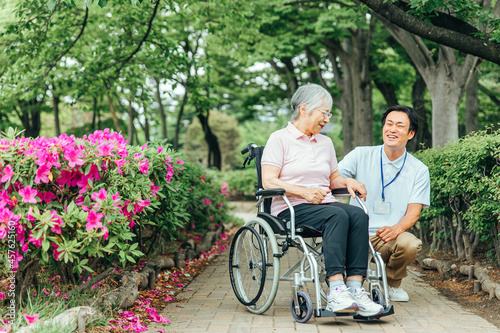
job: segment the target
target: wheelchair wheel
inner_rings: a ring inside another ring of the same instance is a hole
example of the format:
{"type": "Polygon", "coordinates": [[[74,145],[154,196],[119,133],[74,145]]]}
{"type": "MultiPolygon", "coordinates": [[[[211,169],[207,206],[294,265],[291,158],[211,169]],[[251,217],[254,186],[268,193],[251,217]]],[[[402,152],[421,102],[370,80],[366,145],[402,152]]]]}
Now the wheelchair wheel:
{"type": "Polygon", "coordinates": [[[296,312],[295,305],[292,297],[291,304],[291,312],[293,317],[297,322],[301,323],[305,323],[311,318],[313,311],[312,301],[310,297],[307,293],[302,292],[298,292],[297,294],[299,310],[299,313],[296,312]]]}
{"type": "Polygon", "coordinates": [[[246,306],[249,311],[256,314],[262,314],[269,308],[274,300],[278,288],[280,268],[279,254],[277,241],[272,229],[267,222],[259,218],[252,218],[243,227],[239,229],[234,238],[231,246],[229,258],[231,284],[236,296],[241,303],[246,306]]]}
{"type": "Polygon", "coordinates": [[[372,301],[383,306],[385,306],[385,301],[384,296],[382,292],[379,288],[375,288],[371,290],[371,295],[372,301]]]}

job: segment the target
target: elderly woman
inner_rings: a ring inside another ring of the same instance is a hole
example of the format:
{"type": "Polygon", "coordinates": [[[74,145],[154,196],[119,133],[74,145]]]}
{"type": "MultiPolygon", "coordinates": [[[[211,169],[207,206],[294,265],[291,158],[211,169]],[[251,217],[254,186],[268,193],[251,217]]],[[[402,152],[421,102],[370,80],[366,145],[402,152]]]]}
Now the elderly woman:
{"type": "MultiPolygon", "coordinates": [[[[322,233],[326,273],[329,283],[330,290],[326,309],[333,312],[353,310],[364,316],[378,315],[384,311],[382,306],[373,302],[362,286],[362,280],[366,273],[368,261],[368,217],[360,208],[337,202],[331,193],[331,189],[347,188],[353,198],[357,190],[365,200],[366,190],[363,184],[351,178],[344,178],[339,174],[335,152],[332,142],[328,137],[319,133],[329,121],[331,114],[332,97],[324,88],[315,84],[309,84],[299,88],[291,99],[294,120],[285,128],[274,132],[270,137],[265,147],[262,159],[262,175],[263,185],[266,189],[283,188],[294,207],[296,226],[307,225],[314,227],[322,233]],[[347,278],[344,284],[344,271],[347,278]]],[[[290,218],[290,211],[281,197],[272,199],[271,213],[282,218],[290,218]]]]}

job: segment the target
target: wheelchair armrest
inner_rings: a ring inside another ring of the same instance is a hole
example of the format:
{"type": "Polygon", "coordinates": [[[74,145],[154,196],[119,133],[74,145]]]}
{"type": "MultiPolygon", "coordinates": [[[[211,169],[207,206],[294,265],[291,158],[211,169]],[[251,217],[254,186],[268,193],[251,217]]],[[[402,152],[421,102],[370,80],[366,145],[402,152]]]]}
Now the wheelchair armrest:
{"type": "Polygon", "coordinates": [[[335,189],[331,190],[332,195],[335,196],[350,196],[350,194],[347,189],[348,188],[338,188],[340,189],[335,189]]]}
{"type": "Polygon", "coordinates": [[[260,190],[256,192],[256,196],[269,197],[276,196],[280,196],[284,194],[286,192],[285,189],[269,189],[265,190],[260,190]]]}

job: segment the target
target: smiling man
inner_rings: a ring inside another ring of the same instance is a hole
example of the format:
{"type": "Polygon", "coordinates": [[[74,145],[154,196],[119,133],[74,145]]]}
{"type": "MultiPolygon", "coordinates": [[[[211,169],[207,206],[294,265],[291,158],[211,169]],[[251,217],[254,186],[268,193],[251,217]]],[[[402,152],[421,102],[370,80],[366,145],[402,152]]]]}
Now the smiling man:
{"type": "MultiPolygon", "coordinates": [[[[376,251],[381,253],[382,257],[386,263],[387,279],[389,287],[389,298],[393,301],[409,301],[409,296],[401,286],[402,280],[407,274],[407,266],[415,260],[423,242],[407,231],[417,222],[422,208],[430,206],[430,182],[428,168],[420,161],[406,151],[406,145],[415,135],[418,128],[418,123],[415,111],[409,107],[396,105],[387,109],[382,118],[383,130],[383,146],[358,147],[348,154],[344,158],[339,164],[339,172],[344,177],[352,177],[365,184],[367,192],[366,201],[370,219],[369,222],[370,240],[376,251]]],[[[358,205],[355,200],[351,200],[351,205],[358,205]]]]}

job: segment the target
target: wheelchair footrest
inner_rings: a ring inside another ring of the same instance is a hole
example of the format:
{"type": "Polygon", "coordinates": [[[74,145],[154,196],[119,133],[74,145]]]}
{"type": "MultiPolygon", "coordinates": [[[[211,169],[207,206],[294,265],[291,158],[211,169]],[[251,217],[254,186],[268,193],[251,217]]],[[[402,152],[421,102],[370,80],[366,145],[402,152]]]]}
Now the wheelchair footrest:
{"type": "Polygon", "coordinates": [[[353,317],[354,319],[371,320],[375,320],[380,318],[383,317],[394,314],[394,310],[393,305],[389,305],[389,306],[384,308],[384,312],[378,315],[372,316],[364,316],[357,314],[353,317]]]}
{"type": "Polygon", "coordinates": [[[333,312],[326,309],[321,308],[318,313],[317,309],[314,310],[314,313],[315,317],[330,317],[349,316],[356,316],[358,313],[356,311],[352,312],[333,312]]]}

